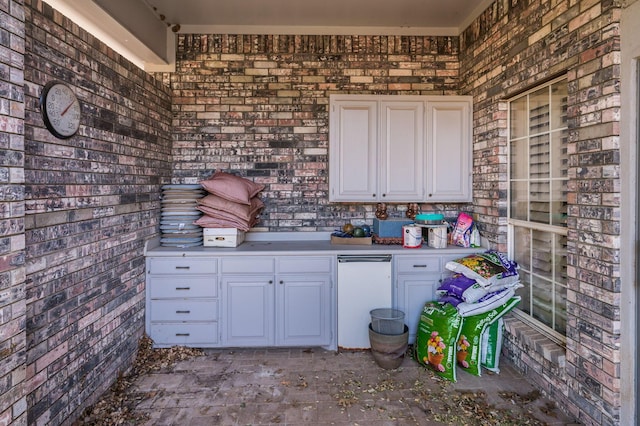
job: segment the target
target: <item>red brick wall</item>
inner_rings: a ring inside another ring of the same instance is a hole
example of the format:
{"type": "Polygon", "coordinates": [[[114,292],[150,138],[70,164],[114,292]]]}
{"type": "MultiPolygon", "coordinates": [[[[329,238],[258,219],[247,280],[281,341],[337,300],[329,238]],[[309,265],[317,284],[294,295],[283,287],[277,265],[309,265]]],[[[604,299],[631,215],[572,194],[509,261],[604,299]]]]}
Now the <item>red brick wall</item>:
{"type": "Polygon", "coordinates": [[[512,319],[508,322],[507,355],[542,389],[584,424],[618,424],[620,412],[620,351],[619,312],[620,164],[618,138],[619,133],[620,55],[619,25],[621,10],[615,1],[576,1],[554,0],[514,1],[498,0],[467,28],[461,37],[461,92],[474,95],[474,208],[484,234],[497,248],[506,249],[506,174],[508,161],[506,155],[507,116],[505,99],[561,73],[567,73],[569,85],[568,113],[570,132],[569,152],[568,285],[568,323],[566,353],[529,327],[512,319]]]}
{"type": "Polygon", "coordinates": [[[24,181],[24,125],[25,105],[22,87],[24,83],[23,66],[25,44],[24,31],[24,17],[22,0],[0,2],[0,88],[0,171],[0,424],[26,424],[27,408],[24,392],[26,336],[25,338],[26,316],[25,294],[24,181]]]}
{"type": "MultiPolygon", "coordinates": [[[[406,95],[437,95],[456,94],[459,84],[458,37],[332,36],[238,35],[179,35],[176,73],[163,76],[173,90],[174,178],[182,182],[191,183],[209,176],[216,169],[234,172],[267,185],[261,196],[266,205],[258,227],[271,231],[330,231],[352,219],[366,219],[370,221],[375,217],[375,204],[328,204],[328,113],[329,95],[340,93],[406,95]]],[[[424,205],[424,210],[438,210],[454,218],[463,206],[455,205],[424,205]]],[[[394,205],[389,205],[390,215],[401,215],[394,205]]]]}
{"type": "Polygon", "coordinates": [[[26,389],[29,424],[60,424],[67,418],[74,418],[115,380],[119,372],[128,369],[144,329],[144,240],[157,233],[159,218],[159,186],[170,181],[171,167],[170,136],[171,98],[165,86],[117,54],[42,1],[32,0],[26,3],[25,103],[26,107],[24,175],[24,193],[26,209],[26,294],[27,334],[26,389]],[[52,79],[62,80],[72,86],[81,103],[83,114],[79,134],[67,140],[57,139],[45,129],[38,105],[41,88],[52,79]]]}

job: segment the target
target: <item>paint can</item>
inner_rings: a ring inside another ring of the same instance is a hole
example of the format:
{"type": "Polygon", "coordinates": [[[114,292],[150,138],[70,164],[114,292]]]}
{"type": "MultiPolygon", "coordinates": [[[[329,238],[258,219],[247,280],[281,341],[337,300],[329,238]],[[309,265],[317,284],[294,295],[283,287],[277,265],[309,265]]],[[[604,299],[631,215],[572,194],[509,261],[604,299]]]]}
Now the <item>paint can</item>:
{"type": "Polygon", "coordinates": [[[427,243],[429,247],[438,248],[447,248],[447,225],[440,225],[436,226],[428,226],[428,234],[427,243]]]}
{"type": "Polygon", "coordinates": [[[414,225],[404,225],[403,228],[403,248],[420,248],[422,244],[422,234],[421,227],[414,225]]]}

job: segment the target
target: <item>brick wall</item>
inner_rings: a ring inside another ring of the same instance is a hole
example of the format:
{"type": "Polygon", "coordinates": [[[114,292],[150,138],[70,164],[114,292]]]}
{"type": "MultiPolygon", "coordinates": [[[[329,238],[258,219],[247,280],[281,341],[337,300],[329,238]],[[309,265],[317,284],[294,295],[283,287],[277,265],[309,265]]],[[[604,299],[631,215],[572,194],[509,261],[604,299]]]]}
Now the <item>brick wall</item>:
{"type": "Polygon", "coordinates": [[[619,143],[619,24],[621,10],[615,0],[585,0],[581,1],[547,0],[519,1],[497,0],[461,35],[461,92],[474,95],[474,208],[485,237],[502,250],[506,249],[506,172],[507,98],[561,73],[567,73],[569,85],[568,113],[570,132],[569,152],[568,285],[568,322],[566,353],[539,333],[517,321],[509,320],[506,353],[542,389],[584,424],[619,424],[620,406],[620,279],[619,270],[620,206],[619,143]]]}
{"type": "MultiPolygon", "coordinates": [[[[491,246],[506,252],[507,175],[506,138],[508,97],[565,72],[569,79],[570,156],[569,231],[569,327],[566,350],[516,321],[510,321],[505,353],[565,409],[586,424],[614,424],[619,417],[618,306],[619,279],[617,272],[619,216],[617,123],[618,97],[618,9],[613,1],[497,1],[458,38],[438,37],[187,35],[179,36],[177,73],[162,77],[173,89],[174,128],[174,179],[193,183],[217,169],[231,170],[267,185],[263,195],[267,205],[260,226],[271,231],[302,230],[330,230],[347,218],[372,218],[374,205],[327,204],[327,106],[330,93],[427,94],[470,94],[474,96],[474,214],[491,246]]],[[[468,206],[422,206],[424,210],[440,209],[453,213],[468,206]]]]}
{"type": "MultiPolygon", "coordinates": [[[[227,35],[179,35],[176,73],[161,76],[173,90],[174,179],[186,183],[192,183],[209,176],[216,169],[231,171],[267,185],[261,196],[266,205],[257,228],[272,231],[331,231],[351,219],[372,220],[375,216],[375,204],[328,204],[328,113],[329,95],[340,93],[401,95],[431,95],[456,94],[459,84],[458,37],[227,35]]],[[[436,210],[454,217],[464,205],[423,205],[423,211],[436,210]]],[[[395,205],[389,205],[390,215],[402,216],[395,205]]]]}
{"type": "MultiPolygon", "coordinates": [[[[505,353],[536,383],[585,424],[616,424],[619,416],[619,280],[618,276],[619,200],[617,128],[618,25],[620,12],[613,1],[525,1],[498,0],[459,37],[179,35],[177,73],[156,76],[171,87],[171,92],[38,0],[26,0],[26,34],[22,30],[21,0],[0,0],[0,80],[16,90],[0,92],[3,155],[0,165],[0,222],[9,235],[1,235],[0,294],[0,362],[0,423],[12,418],[24,424],[27,397],[30,424],[61,424],[91,402],[128,366],[142,328],[143,276],[142,241],[157,231],[159,185],[168,181],[190,183],[206,177],[215,169],[230,170],[267,184],[263,197],[267,205],[260,227],[269,231],[327,230],[349,218],[372,218],[375,205],[327,204],[328,97],[332,93],[417,94],[472,94],[474,98],[474,208],[483,234],[496,248],[506,249],[506,97],[566,70],[570,81],[571,168],[569,238],[569,326],[566,356],[554,349],[550,355],[535,333],[510,317],[505,353]],[[84,112],[80,135],[66,141],[55,139],[44,129],[37,105],[38,93],[49,78],[65,80],[77,90],[84,112]],[[23,53],[26,49],[24,89],[20,90],[23,53]]],[[[455,213],[468,205],[426,206],[422,208],[455,213]]]]}
{"type": "Polygon", "coordinates": [[[25,43],[24,30],[24,13],[22,0],[0,1],[0,184],[0,424],[26,424],[27,406],[24,392],[26,348],[25,253],[24,224],[24,126],[25,106],[23,92],[24,76],[23,67],[25,43]]]}
{"type": "Polygon", "coordinates": [[[144,240],[157,233],[159,217],[159,185],[170,182],[171,167],[170,136],[171,99],[167,88],[39,0],[26,0],[25,104],[26,108],[24,173],[26,182],[24,192],[26,212],[26,299],[27,331],[26,388],[29,424],[60,424],[77,416],[82,409],[93,402],[129,366],[144,328],[144,240]],[[72,86],[80,101],[83,112],[79,134],[67,140],[57,139],[45,129],[38,105],[41,88],[51,79],[61,80],[72,86]]]}

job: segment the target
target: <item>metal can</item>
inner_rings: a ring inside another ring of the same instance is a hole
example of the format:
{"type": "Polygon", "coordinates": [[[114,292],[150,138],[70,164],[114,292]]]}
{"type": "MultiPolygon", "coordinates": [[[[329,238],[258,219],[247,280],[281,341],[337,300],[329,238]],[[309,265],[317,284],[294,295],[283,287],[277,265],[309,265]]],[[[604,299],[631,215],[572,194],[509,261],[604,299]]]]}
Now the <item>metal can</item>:
{"type": "Polygon", "coordinates": [[[404,225],[403,228],[403,248],[420,248],[422,244],[422,232],[421,227],[414,225],[404,225]]]}
{"type": "Polygon", "coordinates": [[[447,248],[447,225],[440,225],[438,226],[432,226],[428,227],[428,234],[427,243],[429,247],[438,248],[447,248]]]}

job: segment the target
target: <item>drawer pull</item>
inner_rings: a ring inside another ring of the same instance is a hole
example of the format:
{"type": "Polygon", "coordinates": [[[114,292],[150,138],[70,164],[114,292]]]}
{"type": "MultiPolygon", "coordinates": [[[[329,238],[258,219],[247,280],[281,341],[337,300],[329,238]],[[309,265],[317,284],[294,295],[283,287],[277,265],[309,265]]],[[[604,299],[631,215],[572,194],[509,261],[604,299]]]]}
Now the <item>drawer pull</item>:
{"type": "Polygon", "coordinates": [[[425,268],[428,266],[425,264],[420,264],[418,265],[414,264],[413,267],[416,268],[425,268]]]}
{"type": "Polygon", "coordinates": [[[190,333],[176,333],[175,335],[178,337],[186,337],[190,336],[190,333]]]}
{"type": "Polygon", "coordinates": [[[177,309],[176,314],[189,314],[190,312],[190,310],[178,310],[177,309]]]}
{"type": "Polygon", "coordinates": [[[190,290],[190,287],[176,287],[176,290],[190,290]]]}
{"type": "Polygon", "coordinates": [[[190,268],[190,266],[175,266],[175,269],[185,270],[189,270],[190,268]]]}

